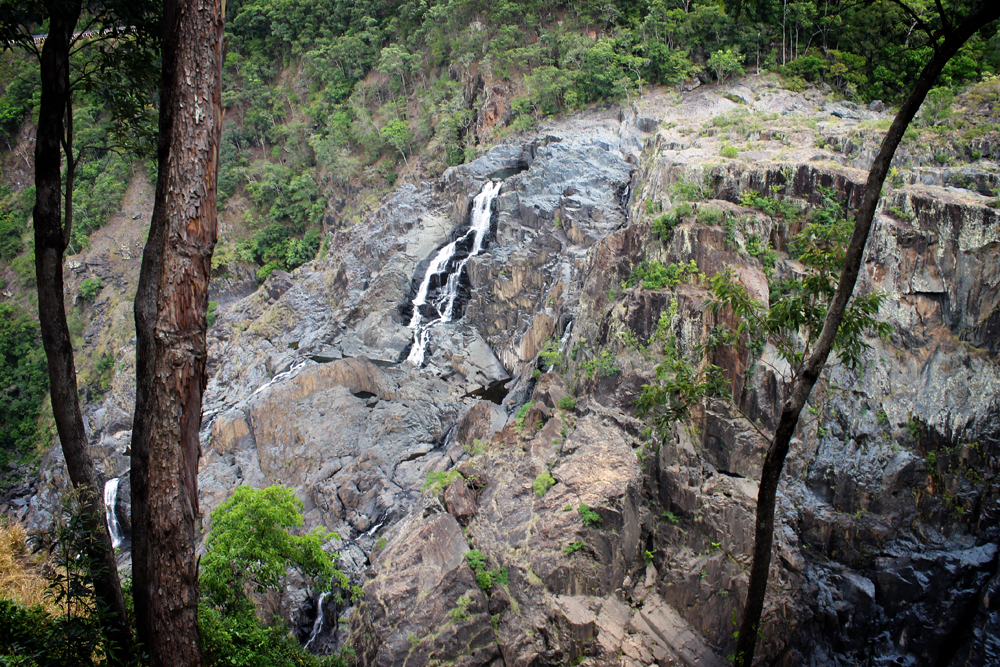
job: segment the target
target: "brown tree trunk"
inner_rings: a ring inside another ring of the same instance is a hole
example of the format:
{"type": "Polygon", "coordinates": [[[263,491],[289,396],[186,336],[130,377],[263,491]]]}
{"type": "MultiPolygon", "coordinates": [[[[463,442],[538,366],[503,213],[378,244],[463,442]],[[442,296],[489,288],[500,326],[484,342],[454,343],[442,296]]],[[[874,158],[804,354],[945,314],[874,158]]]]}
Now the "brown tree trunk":
{"type": "Polygon", "coordinates": [[[883,185],[896,149],[924,99],[948,61],[977,30],[1000,17],[1000,3],[995,0],[983,0],[978,9],[947,35],[923,70],[886,134],[871,168],[855,223],[839,284],[814,351],[804,363],[790,396],[784,405],[762,468],[756,514],[754,547],[747,598],[738,637],[735,658],[736,667],[752,665],[767,585],[773,537],[776,494],[786,456],[802,409],[825,364],[854,289],[883,185]]]}
{"type": "Polygon", "coordinates": [[[195,519],[199,515],[197,485],[202,395],[206,380],[206,314],[212,254],[217,234],[216,191],[218,152],[221,134],[221,80],[223,17],[221,0],[166,0],[164,7],[164,23],[156,198],[135,303],[137,338],[137,394],[132,446],[133,557],[134,593],[138,637],[150,654],[152,667],[200,665],[202,660],[197,618],[198,599],[195,519]]]}
{"type": "Polygon", "coordinates": [[[129,652],[130,632],[111,540],[104,519],[103,497],[94,465],[87,450],[87,440],[78,399],[74,355],[65,313],[62,262],[68,239],[71,210],[71,180],[66,195],[66,218],[64,227],[62,204],[61,163],[64,147],[72,156],[71,129],[64,124],[71,104],[69,57],[71,37],[81,11],[81,2],[48,2],[50,17],[49,32],[41,54],[40,73],[42,87],[35,150],[35,201],[33,216],[39,319],[48,364],[52,408],[70,479],[79,496],[89,539],[87,547],[94,562],[102,565],[93,575],[96,595],[112,614],[110,639],[123,650],[110,652],[113,664],[125,664],[129,652]]]}

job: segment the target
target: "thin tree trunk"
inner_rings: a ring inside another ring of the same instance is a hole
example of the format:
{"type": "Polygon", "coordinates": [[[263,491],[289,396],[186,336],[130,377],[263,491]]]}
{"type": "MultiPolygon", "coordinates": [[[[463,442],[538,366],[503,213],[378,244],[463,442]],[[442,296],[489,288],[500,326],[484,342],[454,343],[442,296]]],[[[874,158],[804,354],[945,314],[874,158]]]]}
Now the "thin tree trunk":
{"type": "Polygon", "coordinates": [[[776,494],[786,456],[802,409],[826,362],[859,274],[866,244],[883,185],[896,149],[922,102],[949,60],[978,29],[1000,17],[1000,4],[993,0],[984,0],[980,8],[948,35],[923,70],[886,134],[871,169],[848,248],[839,284],[814,351],[805,361],[789,398],[784,404],[774,437],[766,455],[761,474],[755,526],[755,540],[747,598],[737,642],[735,665],[747,667],[752,665],[757,640],[768,578],[773,537],[776,494]]]}
{"type": "Polygon", "coordinates": [[[94,464],[87,450],[88,443],[78,399],[74,355],[65,313],[62,263],[71,217],[71,194],[69,187],[65,197],[66,221],[64,226],[61,175],[61,159],[65,147],[72,156],[71,129],[64,124],[71,101],[69,66],[70,41],[81,10],[80,1],[73,3],[49,2],[50,24],[40,63],[41,92],[34,167],[36,195],[33,216],[39,318],[43,344],[48,364],[52,408],[70,479],[79,496],[89,539],[86,548],[94,561],[102,565],[94,575],[95,594],[113,615],[109,637],[122,650],[110,652],[109,657],[113,664],[125,664],[130,650],[128,621],[111,540],[104,519],[103,497],[94,464]]]}
{"type": "Polygon", "coordinates": [[[137,337],[137,395],[133,435],[132,476],[133,524],[141,528],[133,533],[134,591],[138,637],[150,653],[151,666],[185,667],[202,664],[197,617],[198,598],[195,519],[199,516],[197,485],[202,396],[206,380],[206,314],[212,254],[217,236],[216,190],[219,142],[221,135],[221,77],[223,17],[221,0],[167,0],[164,7],[163,62],[161,84],[157,190],[150,230],[143,257],[135,306],[137,337]]]}

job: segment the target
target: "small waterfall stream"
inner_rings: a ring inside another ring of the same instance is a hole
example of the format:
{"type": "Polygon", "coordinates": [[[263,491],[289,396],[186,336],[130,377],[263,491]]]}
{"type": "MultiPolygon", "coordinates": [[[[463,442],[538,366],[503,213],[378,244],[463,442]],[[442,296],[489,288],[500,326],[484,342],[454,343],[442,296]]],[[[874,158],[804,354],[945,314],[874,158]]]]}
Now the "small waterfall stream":
{"type": "MultiPolygon", "coordinates": [[[[571,319],[567,324],[563,334],[561,337],[558,350],[561,355],[564,351],[572,329],[573,322],[571,319]]],[[[546,372],[552,372],[557,364],[552,363],[546,370],[546,372]]]]}
{"type": "Polygon", "coordinates": [[[455,301],[459,294],[461,276],[470,258],[478,254],[482,249],[483,240],[490,227],[492,202],[499,192],[502,181],[488,181],[475,198],[470,218],[470,228],[464,235],[441,248],[431,259],[423,279],[412,302],[413,312],[409,325],[414,331],[413,344],[407,360],[417,367],[423,365],[430,328],[438,324],[452,321],[455,301]],[[441,290],[429,305],[427,301],[432,283],[436,278],[441,290]],[[467,254],[461,255],[471,236],[472,242],[467,254]],[[442,274],[446,274],[446,278],[441,279],[442,274]]]}
{"type": "Polygon", "coordinates": [[[324,612],[323,605],[327,596],[329,595],[329,592],[325,592],[321,594],[317,603],[317,615],[313,625],[311,633],[309,638],[304,647],[308,650],[316,639],[320,632],[322,631],[324,623],[324,612]]]}
{"type": "Polygon", "coordinates": [[[120,524],[115,511],[120,478],[111,478],[105,483],[103,495],[106,510],[106,516],[108,527],[112,542],[114,548],[118,548],[123,542],[123,536],[120,524]]]}

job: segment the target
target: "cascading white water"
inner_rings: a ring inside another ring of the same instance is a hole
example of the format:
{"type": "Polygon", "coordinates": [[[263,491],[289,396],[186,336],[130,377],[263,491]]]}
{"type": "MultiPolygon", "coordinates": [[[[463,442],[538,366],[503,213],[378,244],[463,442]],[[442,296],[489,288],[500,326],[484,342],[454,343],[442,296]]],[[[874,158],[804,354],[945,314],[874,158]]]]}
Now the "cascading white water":
{"type": "Polygon", "coordinates": [[[108,527],[112,542],[114,548],[118,548],[123,541],[123,537],[120,525],[115,512],[115,506],[117,501],[117,497],[120,478],[112,478],[106,482],[103,495],[106,508],[106,516],[108,527]]]}
{"type": "Polygon", "coordinates": [[[324,614],[323,605],[326,598],[329,594],[328,592],[323,592],[320,596],[317,606],[317,615],[309,638],[305,645],[305,649],[309,649],[319,634],[322,630],[324,622],[324,614]]]}
{"type": "Polygon", "coordinates": [[[442,247],[431,259],[413,302],[413,312],[409,327],[414,329],[414,341],[407,361],[416,366],[423,365],[430,327],[452,321],[454,314],[454,305],[459,293],[461,276],[468,261],[482,250],[483,241],[490,228],[492,202],[498,194],[502,182],[486,182],[474,200],[469,229],[462,237],[442,247]],[[431,282],[434,276],[443,274],[455,257],[457,248],[472,237],[472,245],[467,255],[461,258],[448,273],[444,287],[431,305],[439,317],[425,321],[419,308],[426,305],[431,282]]]}
{"type": "MultiPolygon", "coordinates": [[[[572,320],[568,322],[560,341],[558,350],[560,354],[564,351],[566,345],[572,328],[573,321],[572,320]]],[[[551,364],[545,372],[551,372],[555,369],[555,364],[551,364]]]]}

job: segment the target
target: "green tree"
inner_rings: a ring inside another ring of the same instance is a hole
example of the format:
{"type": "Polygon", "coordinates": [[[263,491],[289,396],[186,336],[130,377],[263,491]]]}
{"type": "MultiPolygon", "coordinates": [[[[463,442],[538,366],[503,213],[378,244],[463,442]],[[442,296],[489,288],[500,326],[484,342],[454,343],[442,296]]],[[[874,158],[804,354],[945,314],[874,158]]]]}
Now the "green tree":
{"type": "Polygon", "coordinates": [[[340,538],[337,534],[319,527],[303,535],[292,535],[288,529],[301,528],[303,504],[287,486],[273,486],[260,490],[240,485],[233,495],[211,513],[210,533],[206,545],[206,553],[200,562],[202,590],[212,604],[227,614],[252,612],[254,606],[249,594],[277,589],[281,580],[291,568],[296,568],[320,591],[329,590],[331,579],[336,578],[339,592],[349,586],[346,576],[335,568],[333,560],[321,547],[327,540],[340,538]]]}
{"type": "MultiPolygon", "coordinates": [[[[41,87],[39,99],[34,160],[35,199],[33,213],[35,269],[42,342],[47,356],[52,408],[70,479],[80,494],[88,539],[86,550],[90,558],[103,561],[103,566],[94,570],[94,588],[117,619],[112,625],[112,644],[121,648],[108,656],[113,663],[124,662],[132,654],[128,620],[109,533],[103,524],[104,506],[96,470],[87,449],[88,443],[78,399],[74,355],[64,307],[63,257],[73,238],[73,196],[76,170],[86,149],[75,145],[74,97],[83,87],[100,88],[113,98],[118,87],[102,76],[117,70],[117,85],[128,79],[127,94],[147,90],[156,48],[157,6],[149,0],[42,0],[30,2],[0,2],[0,43],[5,48],[18,48],[38,58],[41,87]],[[118,55],[126,53],[147,66],[123,67],[118,55]],[[34,44],[33,33],[41,26],[48,32],[41,50],[34,44]]],[[[137,115],[135,100],[111,106],[120,113],[121,128],[146,115],[137,115]]]]}
{"type": "Polygon", "coordinates": [[[34,443],[42,402],[48,389],[48,377],[44,352],[41,346],[38,324],[24,312],[8,304],[0,303],[0,464],[5,464],[8,460],[20,458],[30,453],[34,443]]]}
{"type": "Polygon", "coordinates": [[[886,176],[896,148],[925,98],[950,60],[974,34],[1000,18],[1000,4],[993,0],[979,0],[958,3],[946,12],[941,1],[933,6],[894,0],[896,4],[904,8],[918,29],[922,31],[933,46],[933,54],[926,63],[888,130],[872,165],[839,276],[837,287],[827,307],[823,324],[813,346],[801,354],[803,359],[770,441],[762,469],[756,511],[754,548],[747,594],[734,657],[737,667],[749,667],[753,661],[766,591],[773,539],[776,494],[784,463],[800,414],[832,351],[848,310],[862,262],[865,247],[886,176]]]}
{"type": "Polygon", "coordinates": [[[725,79],[730,76],[739,76],[744,73],[741,54],[737,51],[728,48],[714,52],[709,58],[707,62],[707,66],[716,73],[719,83],[724,83],[725,79]]]}

